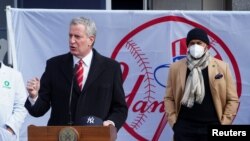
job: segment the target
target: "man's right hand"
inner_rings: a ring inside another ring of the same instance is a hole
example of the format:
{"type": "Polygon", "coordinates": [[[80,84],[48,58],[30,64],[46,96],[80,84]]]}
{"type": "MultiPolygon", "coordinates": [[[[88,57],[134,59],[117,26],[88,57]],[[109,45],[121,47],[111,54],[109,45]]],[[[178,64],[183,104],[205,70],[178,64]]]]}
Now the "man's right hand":
{"type": "Polygon", "coordinates": [[[29,98],[30,97],[33,99],[37,97],[38,96],[38,92],[40,88],[40,80],[36,77],[32,79],[27,82],[27,84],[26,88],[29,94],[29,98]]]}

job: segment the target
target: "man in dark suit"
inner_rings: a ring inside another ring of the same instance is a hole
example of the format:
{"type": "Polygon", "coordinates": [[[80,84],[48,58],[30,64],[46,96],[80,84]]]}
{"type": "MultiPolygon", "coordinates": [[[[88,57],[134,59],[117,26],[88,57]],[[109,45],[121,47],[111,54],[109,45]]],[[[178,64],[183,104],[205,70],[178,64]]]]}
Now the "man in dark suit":
{"type": "Polygon", "coordinates": [[[29,97],[26,101],[25,106],[31,115],[37,117],[43,116],[51,107],[51,112],[48,124],[52,126],[57,125],[82,125],[82,118],[88,116],[98,117],[103,120],[103,125],[106,126],[113,125],[119,130],[124,123],[127,117],[128,109],[126,104],[124,90],[122,84],[122,76],[120,64],[116,61],[101,55],[93,48],[96,36],[96,27],[94,22],[89,19],[82,17],[72,19],[69,31],[69,43],[70,53],[57,56],[47,60],[45,72],[43,74],[40,81],[37,77],[29,80],[26,87],[29,93],[29,97]],[[82,61],[81,65],[77,64],[82,61]]]}

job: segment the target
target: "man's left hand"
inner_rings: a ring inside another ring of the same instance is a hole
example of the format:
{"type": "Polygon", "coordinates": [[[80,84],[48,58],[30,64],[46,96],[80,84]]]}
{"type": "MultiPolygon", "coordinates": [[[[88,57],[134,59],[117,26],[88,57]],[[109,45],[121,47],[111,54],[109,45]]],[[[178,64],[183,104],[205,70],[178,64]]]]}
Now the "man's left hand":
{"type": "Polygon", "coordinates": [[[107,120],[103,122],[103,126],[107,126],[111,125],[115,126],[114,122],[110,120],[107,120]]]}

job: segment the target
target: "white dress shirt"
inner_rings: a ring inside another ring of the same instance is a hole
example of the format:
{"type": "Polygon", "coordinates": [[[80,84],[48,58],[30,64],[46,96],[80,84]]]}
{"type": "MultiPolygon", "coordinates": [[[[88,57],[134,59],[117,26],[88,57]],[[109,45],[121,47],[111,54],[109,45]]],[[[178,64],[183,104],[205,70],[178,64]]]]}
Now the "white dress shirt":
{"type": "MultiPolygon", "coordinates": [[[[81,58],[83,61],[83,71],[84,69],[83,74],[83,81],[82,85],[83,83],[82,87],[84,87],[85,83],[87,79],[87,78],[90,68],[93,55],[93,51],[91,50],[89,54],[83,58],[81,58]]],[[[74,67],[80,60],[80,58],[78,58],[74,56],[73,55],[74,67]]]]}

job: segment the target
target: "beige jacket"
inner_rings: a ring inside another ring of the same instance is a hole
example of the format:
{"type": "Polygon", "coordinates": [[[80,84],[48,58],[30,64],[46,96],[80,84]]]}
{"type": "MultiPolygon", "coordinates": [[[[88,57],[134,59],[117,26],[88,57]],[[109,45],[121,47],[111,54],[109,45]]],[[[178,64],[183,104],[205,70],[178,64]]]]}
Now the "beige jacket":
{"type": "MultiPolygon", "coordinates": [[[[228,64],[220,60],[213,58],[211,58],[208,68],[209,81],[211,92],[215,106],[216,111],[221,124],[231,124],[233,120],[236,115],[239,104],[239,100],[236,89],[236,85],[233,81],[232,75],[228,64]],[[215,79],[215,76],[220,73],[224,76],[219,79],[215,79]]],[[[180,102],[183,96],[185,87],[186,75],[187,67],[186,62],[186,58],[174,63],[170,66],[166,90],[166,95],[164,98],[165,110],[167,117],[169,123],[172,128],[177,119],[179,111],[181,106],[180,102]]]]}

